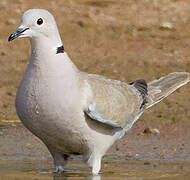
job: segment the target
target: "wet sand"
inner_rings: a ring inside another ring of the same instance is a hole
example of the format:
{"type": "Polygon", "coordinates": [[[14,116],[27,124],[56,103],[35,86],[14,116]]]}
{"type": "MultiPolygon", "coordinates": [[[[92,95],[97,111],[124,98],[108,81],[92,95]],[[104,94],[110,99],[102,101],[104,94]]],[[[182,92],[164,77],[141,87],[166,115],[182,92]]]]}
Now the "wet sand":
{"type": "MultiPolygon", "coordinates": [[[[49,3],[44,0],[35,1],[17,0],[1,0],[0,5],[0,106],[0,180],[31,179],[65,179],[65,177],[55,177],[52,175],[42,175],[38,173],[42,169],[48,169],[53,167],[50,155],[45,146],[19,123],[14,123],[14,119],[18,120],[14,106],[16,91],[22,77],[28,61],[30,44],[28,40],[18,40],[13,43],[8,43],[7,39],[19,24],[21,14],[26,10],[30,8],[44,8],[49,10],[55,17],[58,25],[65,49],[75,64],[83,71],[104,75],[110,78],[128,82],[143,78],[147,81],[150,81],[175,71],[186,71],[190,72],[190,22],[190,15],[189,11],[190,3],[188,0],[175,1],[158,1],[146,0],[139,1],[127,0],[120,0],[116,1],[108,0],[66,0],[62,1],[56,0],[49,3]]],[[[190,150],[190,120],[190,100],[189,85],[181,88],[162,102],[145,113],[128,133],[109,150],[104,159],[102,179],[190,179],[189,174],[190,150]],[[154,129],[158,130],[153,132],[154,129]]],[[[83,179],[90,176],[87,168],[80,161],[80,157],[76,157],[68,168],[81,170],[79,172],[63,174],[70,179],[83,179]]]]}
{"type": "MultiPolygon", "coordinates": [[[[190,150],[189,133],[188,129],[176,127],[159,130],[161,134],[147,133],[141,123],[137,123],[126,135],[126,136],[116,143],[105,156],[102,163],[101,178],[104,179],[117,179],[119,180],[124,178],[149,179],[158,179],[162,178],[169,179],[169,178],[173,179],[177,178],[186,179],[190,178],[190,163],[189,154],[190,150]]],[[[40,140],[33,135],[26,129],[25,129],[21,123],[3,123],[0,127],[0,180],[16,180],[13,178],[22,179],[46,179],[65,179],[66,177],[69,179],[80,179],[91,178],[90,172],[86,165],[81,162],[81,157],[77,156],[71,157],[69,163],[66,168],[72,170],[71,172],[65,173],[58,177],[52,174],[40,174],[40,171],[48,171],[53,170],[53,164],[52,159],[47,149],[40,140]]]]}
{"type": "Polygon", "coordinates": [[[59,175],[47,173],[40,173],[41,170],[51,171],[52,165],[51,161],[0,161],[0,180],[59,180],[67,180],[65,179],[72,180],[84,179],[93,180],[118,180],[129,179],[133,180],[154,179],[154,180],[159,179],[169,179],[176,180],[180,179],[187,180],[190,178],[190,163],[174,162],[170,163],[162,162],[154,162],[132,161],[126,161],[121,159],[118,161],[112,157],[104,161],[104,165],[101,172],[98,176],[92,176],[84,164],[79,160],[73,160],[66,166],[69,171],[59,175]]]}
{"type": "MultiPolygon", "coordinates": [[[[156,161],[154,160],[163,161],[175,161],[190,162],[190,155],[189,157],[190,149],[190,140],[189,142],[190,133],[189,128],[182,127],[176,126],[172,126],[161,129],[159,134],[145,131],[146,127],[140,122],[134,125],[122,139],[118,140],[108,152],[106,156],[108,155],[119,156],[128,160],[133,160],[156,161]]],[[[0,160],[51,160],[51,157],[47,149],[43,143],[36,137],[32,134],[20,123],[3,123],[0,127],[0,160]]]]}

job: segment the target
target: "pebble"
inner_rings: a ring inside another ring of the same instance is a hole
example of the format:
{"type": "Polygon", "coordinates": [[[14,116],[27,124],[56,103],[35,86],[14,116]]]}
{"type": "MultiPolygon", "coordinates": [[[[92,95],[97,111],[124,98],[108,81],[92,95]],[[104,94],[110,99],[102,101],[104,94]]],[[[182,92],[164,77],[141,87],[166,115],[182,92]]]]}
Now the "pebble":
{"type": "Polygon", "coordinates": [[[174,28],[173,24],[169,22],[166,22],[162,24],[161,27],[164,28],[169,29],[173,29],[174,28]]]}
{"type": "Polygon", "coordinates": [[[18,22],[14,19],[8,19],[6,22],[7,25],[14,25],[18,22]]]}
{"type": "Polygon", "coordinates": [[[143,133],[146,134],[160,134],[160,131],[158,129],[154,128],[153,129],[148,127],[144,129],[143,133]]]}

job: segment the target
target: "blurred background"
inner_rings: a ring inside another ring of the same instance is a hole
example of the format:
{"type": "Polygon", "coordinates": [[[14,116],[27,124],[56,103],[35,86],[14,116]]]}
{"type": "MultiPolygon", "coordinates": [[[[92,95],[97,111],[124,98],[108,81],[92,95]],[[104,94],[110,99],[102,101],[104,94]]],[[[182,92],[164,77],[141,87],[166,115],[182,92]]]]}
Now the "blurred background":
{"type": "MultiPolygon", "coordinates": [[[[128,82],[141,78],[150,81],[175,71],[185,71],[190,72],[190,1],[186,0],[119,0],[58,0],[50,1],[40,0],[36,1],[16,0],[1,0],[0,3],[0,99],[0,121],[9,121],[18,120],[15,110],[14,103],[16,92],[29,59],[30,51],[30,45],[28,39],[16,40],[8,44],[7,39],[20,23],[20,18],[23,12],[31,8],[43,8],[48,10],[55,16],[63,42],[64,47],[70,57],[80,70],[104,75],[110,78],[128,82]]],[[[164,126],[173,124],[190,125],[190,100],[189,85],[183,87],[162,102],[146,112],[139,121],[148,125],[164,126]]]]}
{"type": "MultiPolygon", "coordinates": [[[[14,103],[17,89],[22,77],[28,62],[30,54],[30,44],[28,39],[18,39],[8,44],[8,36],[18,27],[22,13],[27,10],[33,8],[41,8],[49,10],[54,16],[57,22],[65,50],[80,70],[103,75],[113,79],[129,82],[139,79],[144,79],[147,81],[151,81],[172,72],[179,71],[185,71],[190,72],[190,0],[49,0],[51,1],[43,0],[34,1],[28,0],[0,0],[0,148],[0,160],[4,160],[11,159],[15,160],[38,159],[36,160],[51,158],[49,153],[43,144],[20,124],[15,111],[14,103]]],[[[120,155],[124,156],[124,160],[137,159],[143,159],[149,161],[153,160],[190,161],[189,152],[190,154],[190,92],[189,94],[190,84],[181,88],[161,102],[144,113],[144,114],[122,140],[118,141],[107,154],[113,154],[120,155]]],[[[142,166],[158,167],[154,164],[145,162],[142,166]]],[[[182,170],[184,166],[180,164],[179,169],[182,170]]]]}

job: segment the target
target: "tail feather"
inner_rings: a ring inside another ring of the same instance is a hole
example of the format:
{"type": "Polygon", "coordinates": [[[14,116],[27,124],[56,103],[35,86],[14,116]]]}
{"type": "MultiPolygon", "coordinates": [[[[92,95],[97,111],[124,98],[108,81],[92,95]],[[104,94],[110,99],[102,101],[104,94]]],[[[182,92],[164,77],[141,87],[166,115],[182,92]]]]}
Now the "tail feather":
{"type": "Polygon", "coordinates": [[[148,93],[146,106],[145,108],[147,109],[155,104],[159,102],[180,87],[184,85],[190,81],[190,73],[184,72],[173,72],[175,73],[170,73],[170,74],[161,78],[157,80],[151,81],[153,82],[148,83],[148,93]]]}

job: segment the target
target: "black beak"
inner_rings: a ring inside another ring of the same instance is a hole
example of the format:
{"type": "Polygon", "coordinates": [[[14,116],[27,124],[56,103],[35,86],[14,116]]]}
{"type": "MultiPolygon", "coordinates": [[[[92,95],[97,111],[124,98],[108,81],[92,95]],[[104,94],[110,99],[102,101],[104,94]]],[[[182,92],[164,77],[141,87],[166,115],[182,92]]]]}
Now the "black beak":
{"type": "Polygon", "coordinates": [[[8,39],[8,41],[11,41],[15,39],[21,35],[23,35],[21,34],[30,28],[22,29],[24,28],[17,28],[19,29],[15,29],[17,30],[11,34],[8,39]]]}

